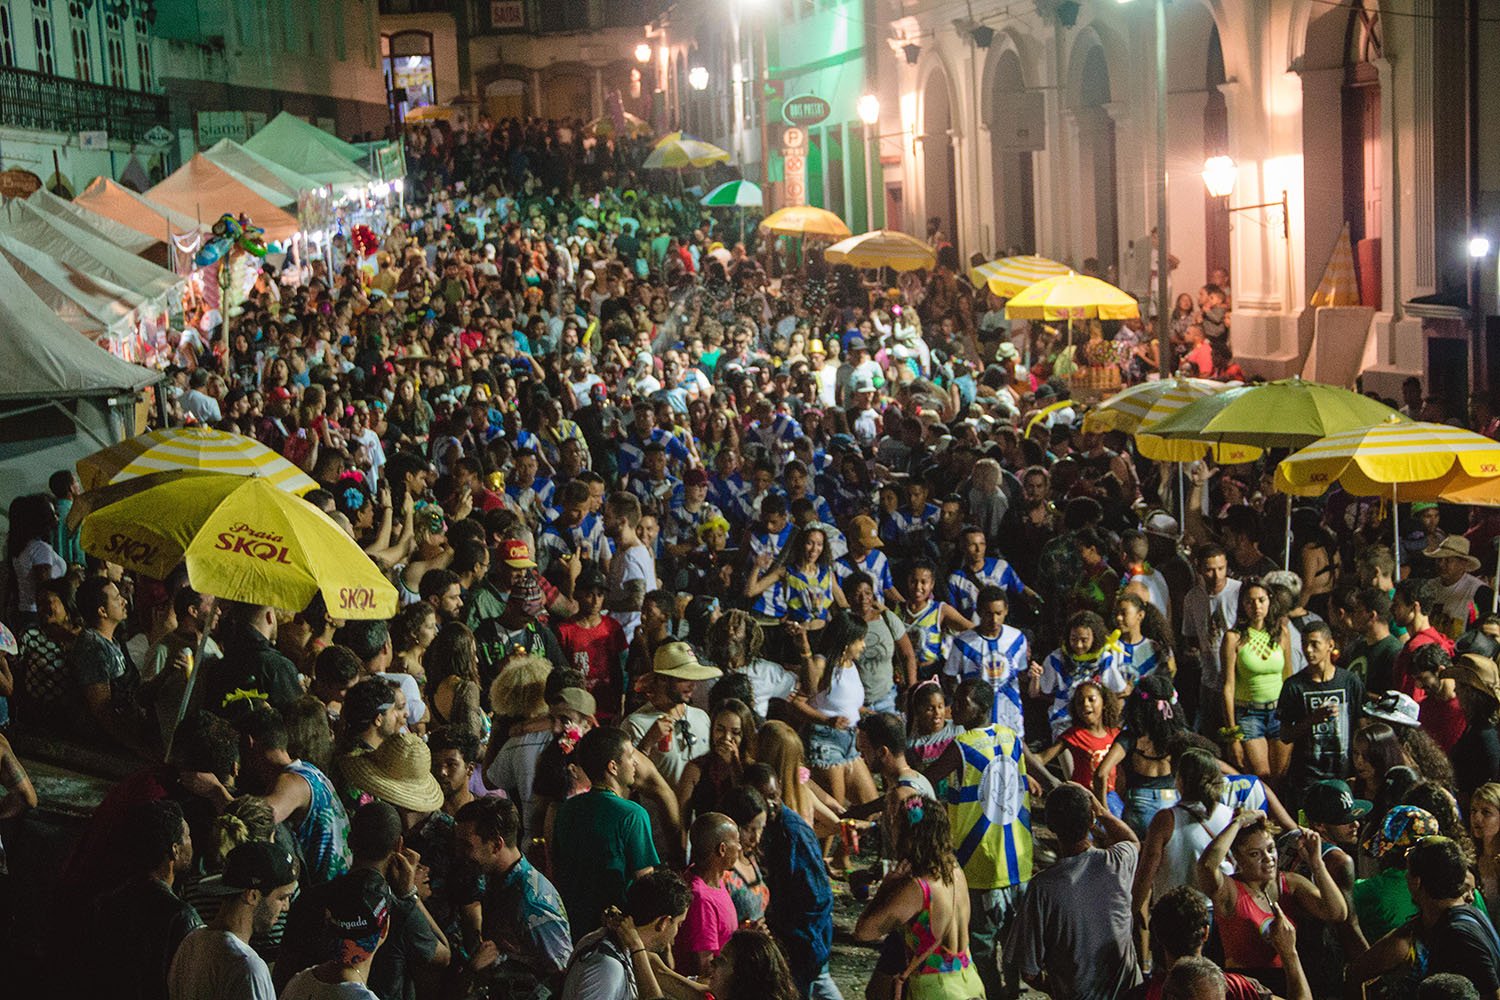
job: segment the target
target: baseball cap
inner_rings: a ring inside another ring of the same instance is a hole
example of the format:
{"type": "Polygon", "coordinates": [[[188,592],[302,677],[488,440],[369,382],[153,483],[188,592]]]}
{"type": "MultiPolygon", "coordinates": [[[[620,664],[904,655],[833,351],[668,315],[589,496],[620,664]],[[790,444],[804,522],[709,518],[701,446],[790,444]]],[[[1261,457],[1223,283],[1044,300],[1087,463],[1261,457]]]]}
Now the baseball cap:
{"type": "Polygon", "coordinates": [[[555,706],[567,708],[581,715],[593,720],[596,714],[597,705],[595,697],[585,689],[576,687],[567,687],[560,690],[552,701],[555,706]]]}
{"type": "Polygon", "coordinates": [[[377,873],[370,873],[375,877],[360,877],[358,873],[352,873],[353,877],[336,879],[326,885],[326,927],[340,943],[358,943],[364,951],[373,952],[380,935],[389,924],[390,914],[389,891],[383,878],[377,873]]]}
{"type": "Polygon", "coordinates": [[[502,561],[508,566],[515,568],[533,568],[538,565],[533,558],[529,545],[522,539],[511,539],[503,542],[501,547],[502,561]]]}
{"type": "Polygon", "coordinates": [[[232,849],[226,858],[221,880],[224,885],[238,890],[255,889],[268,891],[296,881],[296,867],[292,855],[285,849],[270,841],[251,841],[232,849]]]}
{"type": "Polygon", "coordinates": [[[871,392],[875,391],[873,379],[868,376],[859,376],[853,380],[851,388],[852,392],[856,393],[871,392]]]}
{"type": "Polygon", "coordinates": [[[698,660],[691,646],[685,642],[676,641],[665,643],[658,647],[653,662],[653,673],[681,680],[690,680],[694,681],[715,679],[721,676],[721,671],[716,668],[703,665],[698,660]]]}
{"type": "Polygon", "coordinates": [[[285,386],[279,386],[270,390],[269,395],[269,399],[285,401],[292,398],[291,392],[285,386]]]}
{"type": "Polygon", "coordinates": [[[876,521],[868,515],[861,514],[852,519],[851,527],[856,536],[857,543],[866,548],[878,548],[883,547],[883,543],[879,537],[876,521]]]}
{"type": "Polygon", "coordinates": [[[846,351],[863,350],[867,349],[867,345],[863,337],[856,335],[848,339],[845,347],[846,351]]]}
{"type": "Polygon", "coordinates": [[[1336,825],[1352,822],[1368,814],[1373,806],[1369,801],[1354,798],[1349,785],[1341,780],[1323,780],[1311,784],[1304,793],[1303,810],[1309,823],[1331,824],[1336,825]]]}
{"type": "Polygon", "coordinates": [[[1425,837],[1440,834],[1440,824],[1433,815],[1418,807],[1407,805],[1397,805],[1387,812],[1364,842],[1365,849],[1375,858],[1382,858],[1394,851],[1405,851],[1425,837]]]}

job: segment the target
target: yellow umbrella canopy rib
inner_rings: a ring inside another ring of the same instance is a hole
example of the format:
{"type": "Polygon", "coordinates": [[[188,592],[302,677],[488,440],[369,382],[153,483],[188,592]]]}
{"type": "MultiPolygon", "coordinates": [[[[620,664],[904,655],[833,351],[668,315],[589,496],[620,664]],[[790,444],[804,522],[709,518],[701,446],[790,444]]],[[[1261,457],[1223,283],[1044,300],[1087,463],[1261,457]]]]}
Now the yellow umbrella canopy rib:
{"type": "Polygon", "coordinates": [[[158,472],[189,469],[257,476],[288,492],[301,495],[317,486],[313,480],[283,456],[250,437],[206,427],[196,426],[155,430],[98,451],[78,461],[77,467],[82,485],[87,490],[158,472]]]}
{"type": "Polygon", "coordinates": [[[332,617],[350,619],[389,618],[396,610],[396,589],[346,533],[320,510],[260,479],[229,475],[205,475],[173,479],[92,512],[82,522],[81,543],[86,552],[155,578],[165,578],[177,565],[186,562],[189,581],[196,590],[221,598],[300,611],[320,592],[332,617]]]}
{"type": "Polygon", "coordinates": [[[1065,275],[1045,279],[1029,286],[1008,301],[1005,308],[1007,318],[1035,320],[1128,319],[1139,315],[1139,306],[1135,299],[1124,291],[1097,278],[1070,273],[1065,275]]]}
{"type": "Polygon", "coordinates": [[[1211,380],[1180,377],[1172,380],[1143,382],[1125,389],[1105,400],[1085,417],[1084,430],[1098,432],[1113,430],[1134,435],[1138,452],[1155,461],[1184,462],[1200,460],[1208,452],[1221,464],[1239,464],[1255,460],[1262,453],[1258,448],[1236,445],[1212,445],[1191,441],[1170,441],[1149,433],[1149,426],[1166,418],[1195,400],[1231,388],[1229,384],[1211,380]]]}
{"type": "Polygon", "coordinates": [[[835,213],[811,206],[787,206],[764,218],[760,224],[762,229],[780,235],[828,238],[838,240],[852,235],[847,226],[835,213]]]}
{"type": "Polygon", "coordinates": [[[933,267],[936,261],[935,250],[928,244],[900,231],[881,229],[846,238],[827,248],[824,253],[825,260],[831,263],[848,265],[860,268],[889,267],[899,271],[915,270],[933,267]]]}
{"type": "Polygon", "coordinates": [[[976,287],[987,287],[997,296],[1010,297],[1015,295],[1039,281],[1054,277],[1067,275],[1071,271],[1067,265],[1038,255],[1021,255],[1002,258],[972,268],[969,273],[970,279],[976,287]]]}
{"type": "Polygon", "coordinates": [[[1326,436],[1407,419],[1378,401],[1340,387],[1294,378],[1249,386],[1235,387],[1197,400],[1151,427],[1151,433],[1163,438],[1249,445],[1262,448],[1303,448],[1326,436]]]}
{"type": "Polygon", "coordinates": [[[1470,483],[1500,477],[1500,442],[1461,428],[1425,422],[1395,421],[1327,436],[1294,453],[1276,467],[1276,486],[1293,495],[1320,495],[1336,482],[1346,491],[1361,496],[1390,496],[1394,485],[1404,499],[1426,499],[1417,493],[1439,492],[1460,477],[1470,483]]]}

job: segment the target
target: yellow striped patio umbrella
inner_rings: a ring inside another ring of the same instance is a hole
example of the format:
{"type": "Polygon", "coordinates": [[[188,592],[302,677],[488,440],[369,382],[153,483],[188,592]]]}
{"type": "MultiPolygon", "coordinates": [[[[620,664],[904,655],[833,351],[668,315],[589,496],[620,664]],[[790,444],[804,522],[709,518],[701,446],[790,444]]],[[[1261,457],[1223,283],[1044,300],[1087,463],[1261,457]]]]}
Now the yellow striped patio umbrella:
{"type": "Polygon", "coordinates": [[[726,162],[731,158],[729,153],[713,144],[679,131],[664,136],[654,147],[643,163],[644,168],[680,169],[687,167],[705,167],[717,162],[726,162]]]}
{"type": "Polygon", "coordinates": [[[762,220],[759,228],[778,235],[821,238],[840,240],[851,235],[849,228],[835,213],[812,206],[789,206],[778,210],[762,220]]]}
{"type": "Polygon", "coordinates": [[[936,258],[935,251],[929,244],[896,230],[881,229],[849,237],[829,246],[824,254],[825,260],[835,264],[845,264],[859,268],[889,267],[901,272],[934,267],[936,258]]]}
{"type": "Polygon", "coordinates": [[[976,287],[988,287],[995,295],[1008,298],[1015,295],[1039,281],[1068,274],[1070,270],[1066,265],[1038,255],[1021,255],[997,259],[973,268],[969,272],[970,279],[976,287]]]}
{"type": "Polygon", "coordinates": [[[1115,430],[1135,435],[1137,449],[1142,456],[1156,461],[1175,462],[1197,461],[1208,454],[1221,464],[1238,464],[1255,460],[1261,453],[1260,449],[1246,446],[1163,439],[1149,433],[1149,427],[1155,422],[1165,419],[1195,400],[1231,388],[1230,384],[1199,378],[1178,378],[1170,380],[1148,381],[1128,388],[1105,400],[1085,417],[1084,430],[1096,432],[1115,430]]]}
{"type": "Polygon", "coordinates": [[[1386,496],[1392,500],[1393,530],[1399,570],[1400,551],[1399,506],[1403,501],[1446,500],[1453,502],[1481,502],[1484,496],[1495,498],[1500,481],[1500,442],[1462,428],[1433,423],[1391,419],[1373,426],[1331,434],[1295,452],[1276,467],[1275,488],[1292,495],[1317,496],[1336,483],[1347,492],[1361,496],[1386,496]]]}
{"type": "Polygon", "coordinates": [[[78,461],[77,468],[84,490],[90,490],[149,474],[172,470],[193,469],[258,477],[286,492],[299,495],[317,487],[312,479],[281,455],[250,437],[205,427],[176,427],[155,430],[99,451],[78,461]]]}
{"type": "Polygon", "coordinates": [[[1470,479],[1500,478],[1500,442],[1462,428],[1427,422],[1389,421],[1380,425],[1329,435],[1292,454],[1276,467],[1276,487],[1286,493],[1304,496],[1320,495],[1335,483],[1348,492],[1361,496],[1389,496],[1395,499],[1427,499],[1456,472],[1470,479]]]}
{"type": "Polygon", "coordinates": [[[1349,224],[1345,222],[1318,287],[1310,298],[1309,305],[1313,307],[1356,306],[1361,304],[1350,236],[1349,224]]]}
{"type": "Polygon", "coordinates": [[[1128,319],[1139,315],[1138,302],[1126,292],[1099,279],[1070,272],[1064,275],[1044,279],[1024,289],[1009,300],[1005,308],[1006,318],[1034,320],[1128,319]]]}

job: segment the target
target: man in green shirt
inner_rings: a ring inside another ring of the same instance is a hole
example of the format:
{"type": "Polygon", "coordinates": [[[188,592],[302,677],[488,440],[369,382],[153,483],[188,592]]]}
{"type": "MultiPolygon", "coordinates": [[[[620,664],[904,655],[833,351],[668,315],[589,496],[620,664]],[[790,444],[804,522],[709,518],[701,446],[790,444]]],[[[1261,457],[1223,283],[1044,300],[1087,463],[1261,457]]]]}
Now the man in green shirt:
{"type": "Polygon", "coordinates": [[[593,789],[563,802],[557,809],[551,855],[555,884],[564,901],[574,941],[600,927],[604,910],[609,906],[624,907],[626,889],[631,882],[650,873],[660,862],[653,843],[650,817],[643,807],[627,798],[636,770],[635,751],[627,734],[616,728],[593,729],[578,742],[572,756],[590,780],[593,789]]]}
{"type": "Polygon", "coordinates": [[[1424,837],[1440,833],[1438,821],[1429,813],[1415,806],[1400,805],[1391,809],[1364,843],[1365,850],[1378,860],[1381,867],[1376,875],[1356,881],[1351,894],[1351,901],[1361,930],[1367,941],[1376,941],[1415,916],[1418,908],[1413,901],[1406,881],[1406,857],[1408,849],[1424,837]]]}

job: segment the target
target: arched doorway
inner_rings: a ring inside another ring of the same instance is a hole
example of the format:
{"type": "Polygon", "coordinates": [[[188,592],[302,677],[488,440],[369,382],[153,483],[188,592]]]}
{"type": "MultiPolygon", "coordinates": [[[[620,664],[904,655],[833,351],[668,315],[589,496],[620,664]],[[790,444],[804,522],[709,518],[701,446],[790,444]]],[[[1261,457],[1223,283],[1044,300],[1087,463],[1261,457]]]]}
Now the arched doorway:
{"type": "Polygon", "coordinates": [[[1230,154],[1227,105],[1221,87],[1226,78],[1221,40],[1212,12],[1202,0],[1186,0],[1169,8],[1167,30],[1168,46],[1168,170],[1169,251],[1180,262],[1169,280],[1173,293],[1194,292],[1222,269],[1221,279],[1227,281],[1230,264],[1230,224],[1225,199],[1212,197],[1200,177],[1207,157],[1230,154]]]}
{"type": "Polygon", "coordinates": [[[1308,288],[1316,287],[1341,229],[1347,223],[1353,248],[1362,304],[1380,310],[1388,291],[1382,288],[1383,152],[1381,142],[1381,91],[1377,62],[1382,59],[1383,42],[1378,3],[1368,0],[1350,0],[1349,4],[1317,13],[1308,25],[1302,68],[1305,207],[1306,272],[1308,288]],[[1327,168],[1336,161],[1342,169],[1327,168]]]}
{"type": "Polygon", "coordinates": [[[957,193],[956,166],[952,140],[953,119],[948,77],[943,69],[937,68],[929,75],[923,91],[922,148],[925,208],[924,232],[932,228],[932,220],[937,219],[937,227],[955,247],[957,243],[957,193]]]}
{"type": "Polygon", "coordinates": [[[518,77],[503,76],[489,82],[483,89],[484,111],[494,121],[510,118],[524,118],[528,116],[530,107],[526,82],[518,77]]]}
{"type": "Polygon", "coordinates": [[[992,74],[988,122],[991,141],[995,237],[993,249],[997,256],[1014,250],[1033,254],[1037,250],[1035,200],[1034,151],[1046,148],[1043,94],[1038,91],[1027,91],[1020,57],[1014,49],[1006,49],[997,59],[992,74]]]}
{"type": "Polygon", "coordinates": [[[1111,102],[1111,82],[1103,47],[1096,40],[1083,55],[1078,80],[1076,115],[1078,126],[1080,167],[1082,171],[1080,198],[1082,233],[1081,247],[1086,257],[1095,260],[1101,273],[1118,263],[1119,236],[1118,203],[1116,181],[1116,128],[1105,106],[1111,102]]]}

